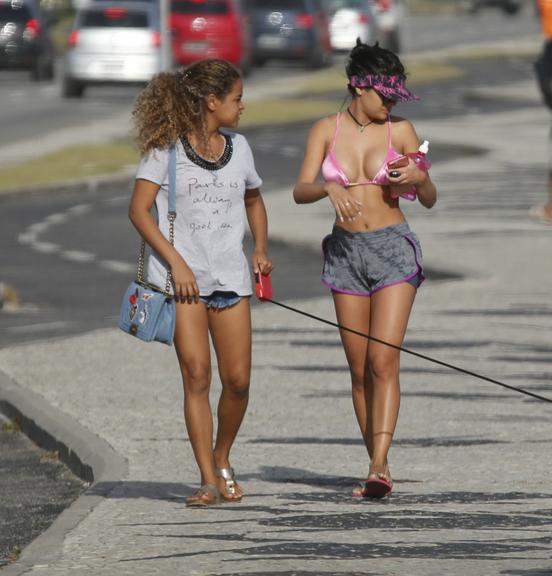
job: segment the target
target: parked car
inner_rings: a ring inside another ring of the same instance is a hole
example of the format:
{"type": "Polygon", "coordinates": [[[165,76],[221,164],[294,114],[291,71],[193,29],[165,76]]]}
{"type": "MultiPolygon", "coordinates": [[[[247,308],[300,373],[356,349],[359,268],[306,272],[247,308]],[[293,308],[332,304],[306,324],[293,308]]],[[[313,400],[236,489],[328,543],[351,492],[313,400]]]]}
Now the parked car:
{"type": "Polygon", "coordinates": [[[0,0],[0,68],[14,68],[30,70],[33,80],[51,80],[54,76],[55,48],[49,32],[47,20],[41,12],[37,3],[33,0],[0,0]]]}
{"type": "Polygon", "coordinates": [[[251,66],[251,34],[248,19],[240,0],[171,0],[171,6],[170,25],[173,38],[172,42],[174,59],[178,64],[185,65],[205,57],[225,59],[240,68],[243,74],[247,74],[251,66]]]}
{"type": "Polygon", "coordinates": [[[326,0],[326,7],[329,17],[329,27],[331,47],[335,50],[351,50],[355,43],[357,38],[360,38],[362,42],[370,44],[374,42],[377,38],[378,25],[376,12],[373,0],[326,0]]]}
{"type": "Polygon", "coordinates": [[[372,0],[374,1],[378,17],[378,37],[380,45],[396,53],[401,52],[401,39],[402,33],[401,31],[404,20],[405,12],[405,7],[404,0],[372,0]]]}
{"type": "Polygon", "coordinates": [[[77,11],[72,29],[68,37],[64,66],[62,93],[65,97],[82,97],[86,87],[92,84],[146,84],[154,74],[161,70],[161,39],[159,23],[159,10],[156,2],[125,1],[120,2],[96,1],[77,11]]]}
{"type": "Polygon", "coordinates": [[[524,0],[466,0],[468,12],[477,13],[481,8],[494,7],[502,9],[507,14],[512,15],[517,14],[522,7],[524,0]]]}
{"type": "Polygon", "coordinates": [[[330,62],[332,49],[330,41],[329,24],[329,19],[321,0],[248,0],[248,8],[253,34],[253,58],[256,65],[261,65],[270,59],[278,59],[302,61],[310,67],[322,67],[330,62]]]}

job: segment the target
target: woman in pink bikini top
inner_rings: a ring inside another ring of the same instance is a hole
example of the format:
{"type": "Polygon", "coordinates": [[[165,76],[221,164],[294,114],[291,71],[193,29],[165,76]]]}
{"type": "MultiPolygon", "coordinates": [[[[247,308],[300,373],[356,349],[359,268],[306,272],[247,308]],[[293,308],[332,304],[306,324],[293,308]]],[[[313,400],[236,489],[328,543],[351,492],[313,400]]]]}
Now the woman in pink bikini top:
{"type": "MultiPolygon", "coordinates": [[[[388,165],[399,158],[403,156],[394,149],[392,145],[391,134],[391,122],[389,117],[387,121],[388,129],[387,152],[385,158],[375,176],[370,180],[358,182],[350,182],[346,174],[340,165],[336,157],[335,150],[335,144],[339,129],[341,112],[337,112],[336,118],[335,130],[331,146],[323,161],[321,169],[322,175],[326,182],[335,182],[346,188],[356,186],[367,185],[372,184],[382,186],[389,186],[390,182],[388,176],[388,165]]],[[[413,186],[408,190],[403,191],[398,194],[402,197],[412,201],[416,199],[416,188],[413,186]]],[[[347,111],[355,123],[361,127],[364,126],[358,123],[348,107],[347,111]]]]}
{"type": "Polygon", "coordinates": [[[399,205],[399,196],[418,201],[428,209],[436,202],[436,190],[427,172],[429,165],[414,128],[408,120],[390,114],[396,102],[418,99],[405,86],[405,73],[403,65],[395,54],[376,45],[370,46],[358,41],[350,53],[346,69],[351,100],[346,111],[317,121],[310,130],[300,173],[293,192],[296,203],[307,204],[327,198],[335,210],[335,222],[332,232],[322,240],[324,260],[321,280],[331,290],[338,323],[357,332],[341,331],[341,337],[351,377],[354,410],[368,456],[365,479],[352,495],[367,498],[381,498],[390,494],[393,486],[388,459],[388,455],[397,421],[400,401],[399,371],[400,367],[399,350],[392,346],[401,346],[416,293],[424,278],[420,242],[409,226],[399,205]],[[370,341],[359,333],[373,336],[370,341]]]}

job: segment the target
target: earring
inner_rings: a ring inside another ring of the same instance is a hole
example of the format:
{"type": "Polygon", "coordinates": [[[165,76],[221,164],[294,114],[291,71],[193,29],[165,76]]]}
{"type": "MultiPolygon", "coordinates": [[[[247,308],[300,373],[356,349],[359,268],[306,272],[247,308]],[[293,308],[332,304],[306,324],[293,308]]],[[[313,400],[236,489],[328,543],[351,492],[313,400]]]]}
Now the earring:
{"type": "Polygon", "coordinates": [[[362,91],[358,88],[355,88],[355,93],[356,91],[357,96],[361,96],[362,95],[362,91]]]}

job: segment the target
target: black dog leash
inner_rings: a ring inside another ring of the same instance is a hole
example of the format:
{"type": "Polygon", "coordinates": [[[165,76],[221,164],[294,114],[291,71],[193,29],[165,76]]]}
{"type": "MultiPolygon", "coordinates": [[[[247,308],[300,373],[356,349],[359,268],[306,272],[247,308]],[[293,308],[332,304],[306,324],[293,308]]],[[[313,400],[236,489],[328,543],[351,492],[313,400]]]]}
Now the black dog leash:
{"type": "Polygon", "coordinates": [[[494,379],[485,376],[439,360],[431,357],[385,341],[375,337],[314,315],[274,300],[263,295],[262,300],[266,301],[296,313],[340,329],[363,337],[395,349],[445,367],[503,387],[537,399],[546,402],[552,403],[552,399],[546,397],[515,386],[509,385],[494,379]]]}

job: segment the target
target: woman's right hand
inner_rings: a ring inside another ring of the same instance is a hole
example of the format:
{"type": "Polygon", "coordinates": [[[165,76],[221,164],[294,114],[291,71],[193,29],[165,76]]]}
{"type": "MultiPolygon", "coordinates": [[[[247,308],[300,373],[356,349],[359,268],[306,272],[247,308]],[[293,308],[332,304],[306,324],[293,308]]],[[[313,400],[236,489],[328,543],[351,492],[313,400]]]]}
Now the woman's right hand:
{"type": "Polygon", "coordinates": [[[177,301],[190,303],[199,301],[199,288],[197,284],[195,276],[192,271],[182,258],[178,258],[176,262],[171,265],[171,273],[174,289],[175,300],[177,301]]]}
{"type": "Polygon", "coordinates": [[[333,182],[329,182],[326,188],[326,192],[336,212],[337,217],[341,222],[348,221],[353,221],[361,212],[362,203],[354,198],[347,188],[333,182]]]}

